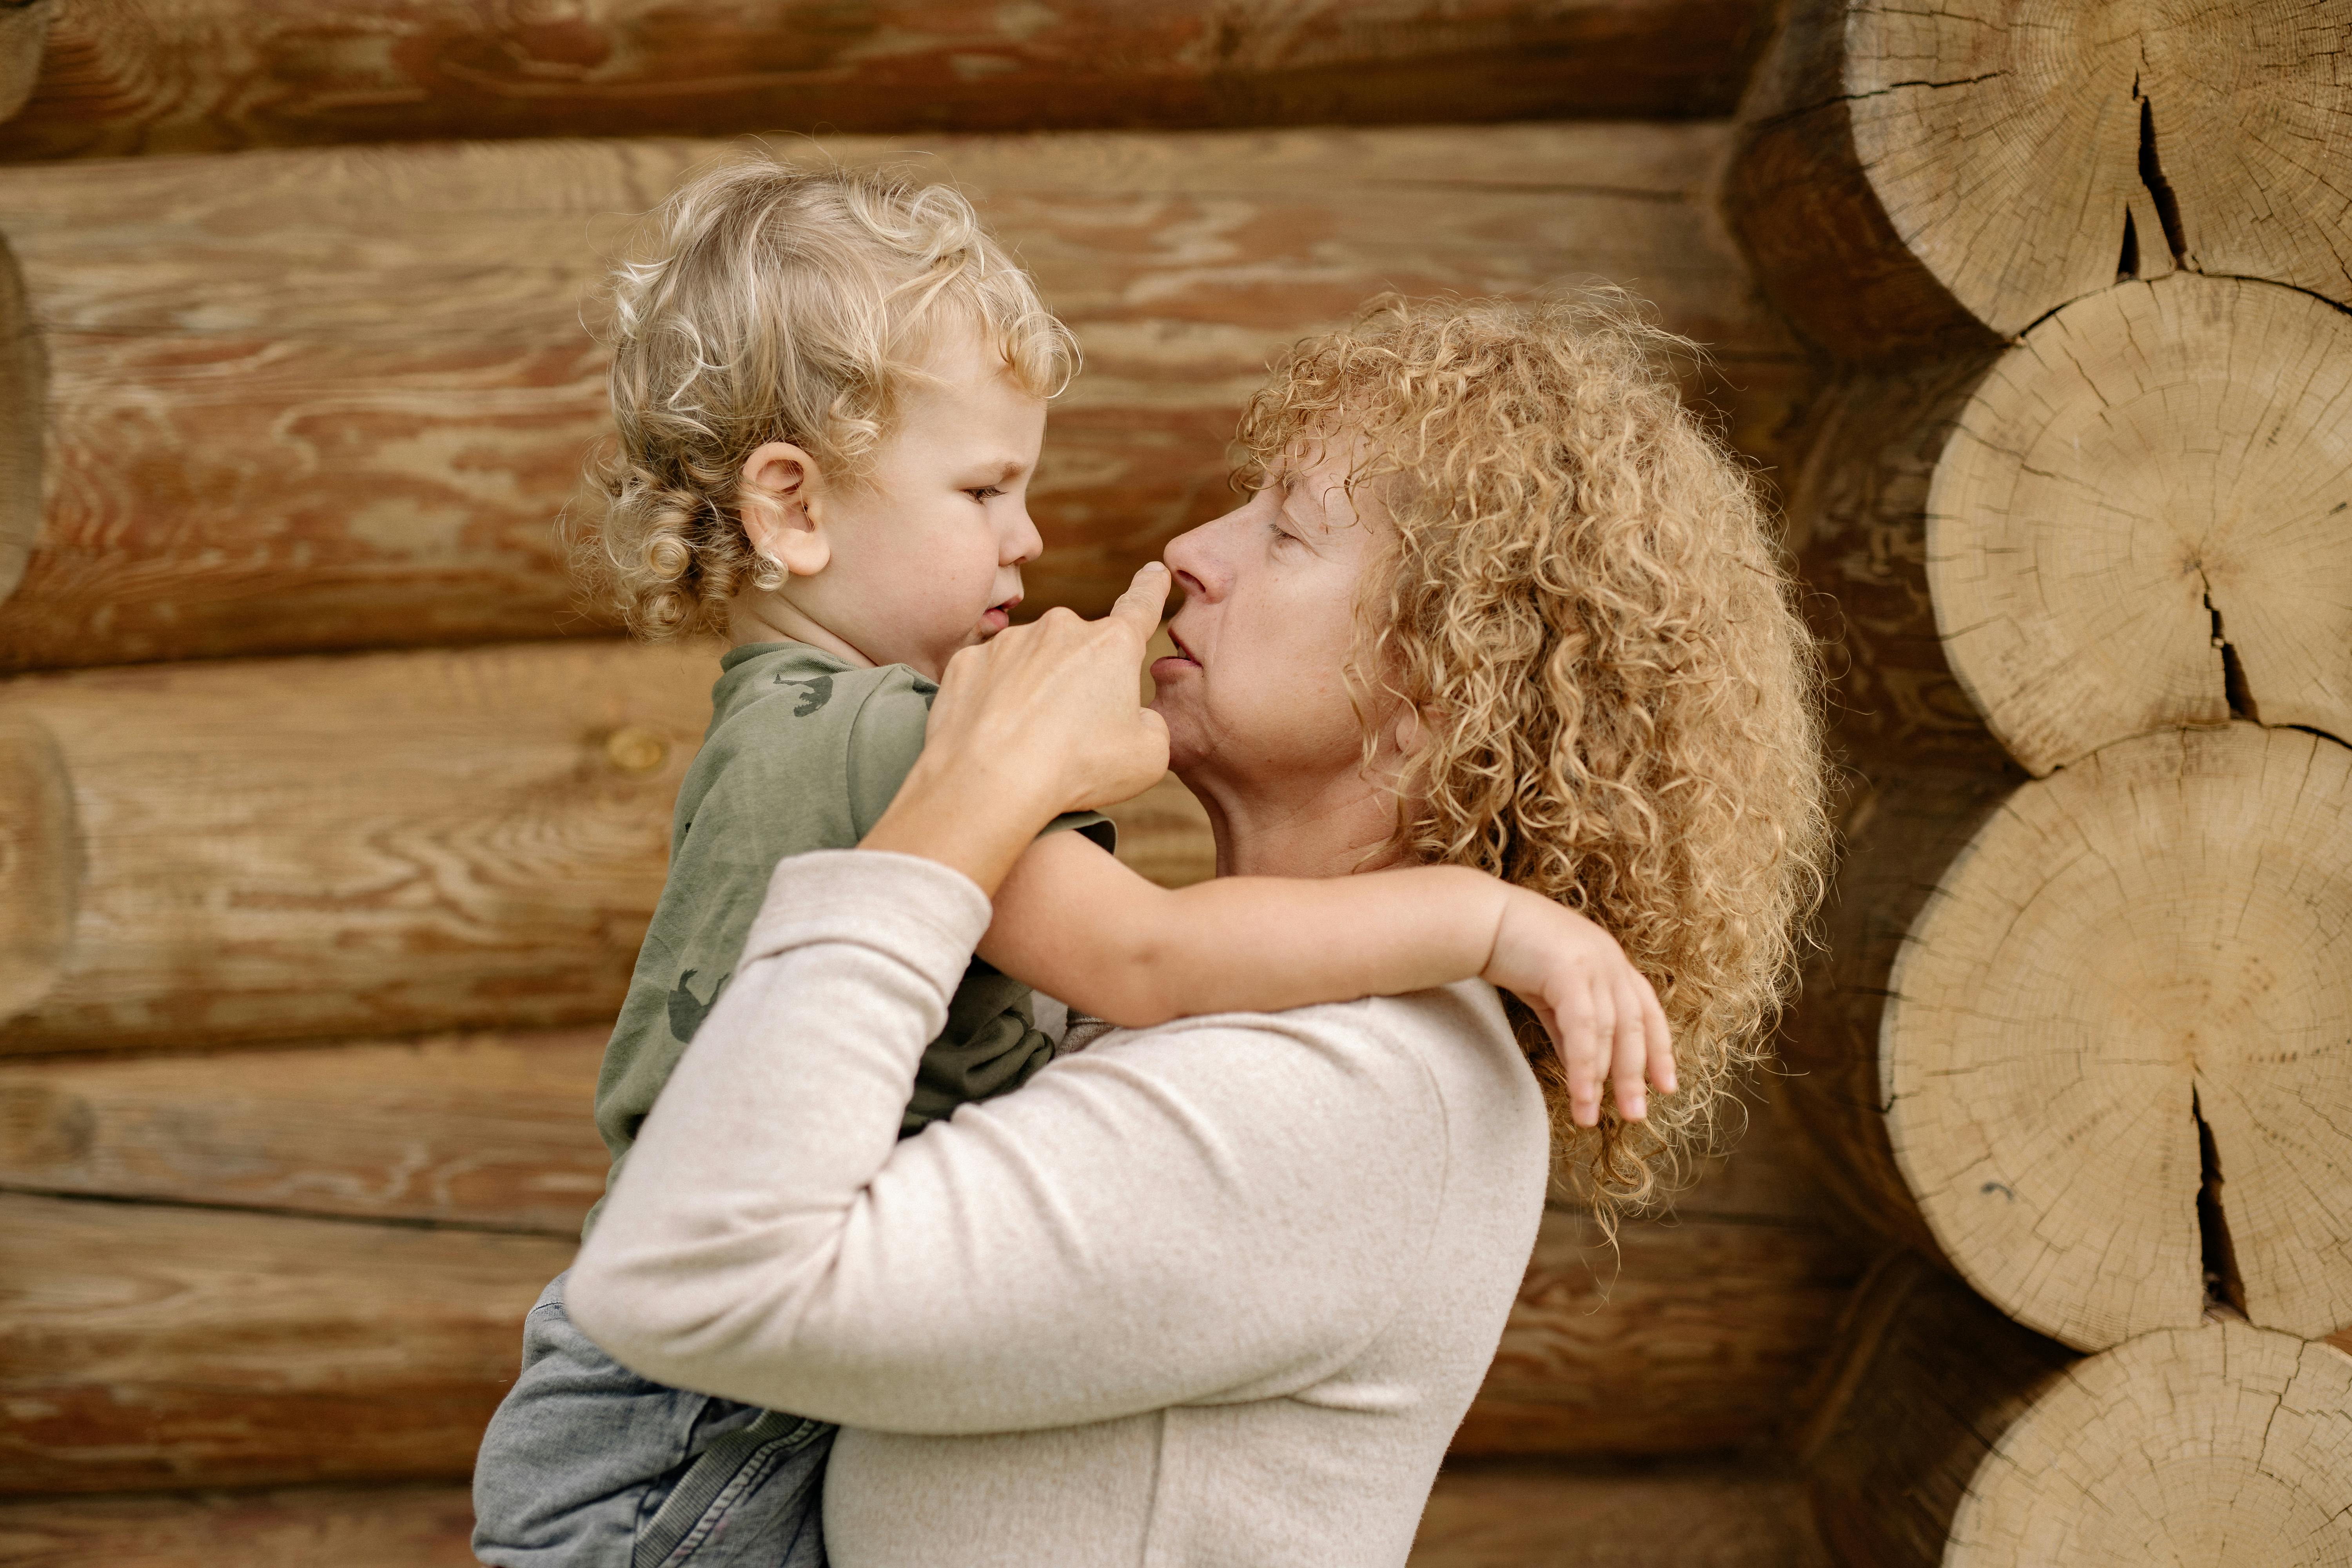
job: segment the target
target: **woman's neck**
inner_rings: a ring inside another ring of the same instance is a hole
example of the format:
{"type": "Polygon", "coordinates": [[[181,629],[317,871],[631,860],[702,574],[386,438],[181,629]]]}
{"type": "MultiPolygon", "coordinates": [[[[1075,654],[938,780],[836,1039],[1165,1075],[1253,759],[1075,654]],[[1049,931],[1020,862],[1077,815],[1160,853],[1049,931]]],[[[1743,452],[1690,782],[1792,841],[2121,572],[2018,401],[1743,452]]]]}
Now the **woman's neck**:
{"type": "Polygon", "coordinates": [[[1397,819],[1394,795],[1372,784],[1353,768],[1303,787],[1267,789],[1218,777],[1205,770],[1180,773],[1180,778],[1204,805],[1215,837],[1218,876],[1338,877],[1382,868],[1395,859],[1387,847],[1397,819]]]}

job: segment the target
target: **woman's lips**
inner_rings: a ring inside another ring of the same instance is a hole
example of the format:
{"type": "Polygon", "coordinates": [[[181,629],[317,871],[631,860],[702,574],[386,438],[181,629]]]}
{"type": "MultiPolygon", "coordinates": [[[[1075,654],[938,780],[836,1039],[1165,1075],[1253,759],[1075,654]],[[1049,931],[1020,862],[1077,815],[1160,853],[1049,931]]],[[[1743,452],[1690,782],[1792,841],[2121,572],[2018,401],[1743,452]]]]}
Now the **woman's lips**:
{"type": "Polygon", "coordinates": [[[1171,679],[1186,670],[1196,670],[1202,668],[1199,662],[1171,631],[1168,634],[1179,651],[1175,654],[1155,660],[1150,667],[1150,672],[1155,680],[1171,679]]]}

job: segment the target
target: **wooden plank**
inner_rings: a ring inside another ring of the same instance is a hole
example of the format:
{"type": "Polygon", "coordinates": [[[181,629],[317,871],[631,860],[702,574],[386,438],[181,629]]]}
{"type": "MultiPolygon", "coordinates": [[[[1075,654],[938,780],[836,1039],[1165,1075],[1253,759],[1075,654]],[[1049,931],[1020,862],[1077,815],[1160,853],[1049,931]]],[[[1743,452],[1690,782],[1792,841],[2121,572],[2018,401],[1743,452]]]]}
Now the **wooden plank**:
{"type": "Polygon", "coordinates": [[[1752,1464],[1680,1466],[1665,1469],[1450,1463],[1438,1476],[1409,1560],[1409,1568],[1827,1568],[1828,1562],[1812,1530],[1801,1482],[1780,1468],[1752,1464]]]}
{"type": "Polygon", "coordinates": [[[1581,1215],[1557,1208],[1547,1213],[1528,1276],[1485,1384],[1454,1441],[1456,1454],[1659,1455],[1738,1449],[1766,1442],[1801,1414],[1800,1394],[1833,1345],[1832,1326],[1864,1261],[1849,1241],[1821,1224],[1736,1224],[1685,1216],[1680,1223],[1634,1222],[1622,1226],[1614,1253],[1581,1215]]]}
{"type": "Polygon", "coordinates": [[[0,1503],[0,1563],[21,1568],[475,1568],[469,1540],[475,1518],[469,1487],[447,1482],[384,1487],[320,1487],[257,1492],[149,1495],[0,1503]]]}
{"type": "MultiPolygon", "coordinates": [[[[709,0],[688,8],[638,0],[580,7],[486,7],[451,0],[315,0],[296,8],[209,0],[79,0],[60,16],[31,101],[0,138],[0,159],[27,159],[392,140],[836,130],[871,132],[1323,123],[1488,121],[1564,116],[1625,118],[1719,116],[1730,113],[1769,20],[1758,0],[1063,0],[1049,8],[883,0],[850,7],[814,0],[709,0]]],[[[33,37],[0,58],[30,65],[39,53],[33,37]]]]}
{"type": "Polygon", "coordinates": [[[0,1054],[607,1021],[616,1007],[665,872],[671,801],[708,718],[709,650],[647,650],[610,642],[98,671],[18,679],[0,689],[0,718],[43,728],[59,748],[78,820],[78,910],[49,984],[0,1028],[0,1054]]]}
{"type": "MultiPolygon", "coordinates": [[[[642,142],[442,146],[101,162],[0,170],[0,228],[20,260],[50,360],[50,472],[43,531],[15,597],[0,606],[0,669],[554,636],[600,624],[576,607],[550,524],[572,495],[584,447],[605,426],[603,354],[580,323],[625,216],[649,207],[688,170],[728,150],[711,142],[642,142]]],[[[1033,500],[1049,550],[1029,572],[1029,606],[1102,607],[1167,537],[1229,506],[1224,451],[1239,408],[1274,353],[1383,289],[1520,294],[1573,276],[1612,277],[1655,300],[1666,323],[1711,345],[1718,364],[1690,386],[1723,412],[1735,444],[1769,464],[1809,374],[1790,341],[1756,300],[1707,195],[1727,133],[1708,122],[837,141],[824,152],[854,163],[912,160],[970,192],[1078,333],[1089,367],[1055,407],[1033,500]]]]}
{"type": "MultiPolygon", "coordinates": [[[[708,721],[712,646],[650,649],[608,641],[99,670],[20,678],[0,690],[0,814],[16,849],[0,866],[0,1054],[610,1023],[664,879],[674,794],[708,721]]],[[[1204,816],[1171,780],[1114,813],[1127,826],[1123,851],[1150,875],[1196,879],[1209,863],[1204,816]]]]}
{"type": "Polygon", "coordinates": [[[555,1239],[4,1194],[0,1198],[0,1490],[12,1494],[280,1484],[351,1479],[464,1479],[480,1433],[519,1364],[521,1319],[541,1286],[570,1261],[572,1243],[555,1239]]]}
{"type": "Polygon", "coordinates": [[[607,1028],[140,1058],[54,1058],[0,1062],[0,1187],[58,1194],[132,1197],[360,1218],[428,1221],[575,1237],[587,1209],[603,1191],[609,1157],[589,1118],[607,1028]]]}
{"type": "MultiPolygon", "coordinates": [[[[1411,1559],[1412,1568],[1809,1568],[1822,1562],[1809,1533],[1801,1484],[1771,1470],[1735,1464],[1641,1470],[1521,1465],[1449,1467],[1437,1477],[1411,1559]]],[[[462,1485],[419,1484],[391,1487],[318,1487],[256,1492],[45,1500],[0,1504],[0,1560],[16,1568],[470,1568],[471,1497],[462,1485]]]]}
{"type": "MultiPolygon", "coordinates": [[[[482,1425],[512,1374],[522,1310],[564,1260],[604,1163],[583,1101],[591,1050],[572,1041],[481,1042],[234,1054],[165,1061],[13,1063],[0,1078],[0,1182],[178,1199],[180,1206],[0,1194],[0,1491],[290,1485],[311,1480],[465,1475],[482,1425]],[[557,1236],[497,1235],[187,1206],[259,1204],[333,1213],[544,1226],[557,1236]],[[44,1131],[59,1129],[71,1147],[38,1147],[44,1131]],[[341,1061],[353,1065],[339,1099],[331,1076],[341,1061]],[[515,1152],[535,1140],[539,1163],[515,1152]]],[[[1748,1142],[1687,1195],[1678,1222],[1629,1222],[1620,1265],[1572,1213],[1553,1212],[1489,1380],[1456,1441],[1457,1454],[1675,1455],[1759,1446],[1796,1415],[1860,1257],[1828,1232],[1775,1121],[1761,1115],[1748,1142]]]]}

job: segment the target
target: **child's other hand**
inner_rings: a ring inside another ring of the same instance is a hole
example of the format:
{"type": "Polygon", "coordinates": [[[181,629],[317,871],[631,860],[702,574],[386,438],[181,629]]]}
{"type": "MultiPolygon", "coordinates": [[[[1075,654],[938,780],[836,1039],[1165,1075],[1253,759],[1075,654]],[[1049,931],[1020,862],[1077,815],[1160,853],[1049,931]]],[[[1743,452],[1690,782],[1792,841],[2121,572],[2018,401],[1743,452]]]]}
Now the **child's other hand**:
{"type": "Polygon", "coordinates": [[[1646,1118],[1645,1081],[1662,1094],[1675,1090],[1675,1079],[1669,1029],[1654,989],[1609,933],[1590,920],[1525,889],[1510,890],[1484,979],[1519,996],[1543,1021],[1567,1075],[1573,1121],[1581,1127],[1598,1125],[1602,1080],[1612,1084],[1619,1114],[1630,1121],[1646,1118]]]}

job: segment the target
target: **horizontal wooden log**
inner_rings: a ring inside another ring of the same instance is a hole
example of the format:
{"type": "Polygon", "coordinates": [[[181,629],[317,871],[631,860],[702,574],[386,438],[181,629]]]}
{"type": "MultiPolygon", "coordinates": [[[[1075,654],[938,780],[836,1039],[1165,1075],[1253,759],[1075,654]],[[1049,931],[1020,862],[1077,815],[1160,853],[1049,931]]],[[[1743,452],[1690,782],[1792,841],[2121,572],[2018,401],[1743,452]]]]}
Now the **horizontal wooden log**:
{"type": "MultiPolygon", "coordinates": [[[[0,1188],[383,1220],[439,1223],[573,1236],[602,1187],[608,1158],[587,1117],[606,1032],[598,1028],[142,1057],[54,1057],[0,1061],[0,1188]]],[[[1822,1226],[1822,1193],[1777,1101],[1762,1104],[1725,1152],[1705,1162],[1675,1208],[1681,1220],[1733,1227],[1815,1231],[1822,1226]]]]}
{"type": "MultiPolygon", "coordinates": [[[[45,975],[16,963],[17,990],[0,1003],[0,1053],[607,1021],[616,1006],[665,872],[670,803],[709,716],[709,651],[643,649],[610,643],[116,670],[19,679],[0,689],[0,718],[47,732],[60,757],[76,819],[44,835],[77,889],[72,928],[45,975]]],[[[51,873],[30,858],[5,868],[8,888],[51,873]]]]}
{"type": "Polygon", "coordinates": [[[469,1487],[443,1482],[373,1487],[321,1487],[268,1491],[76,1498],[0,1503],[0,1559],[15,1568],[77,1568],[98,1563],[111,1568],[477,1568],[469,1544],[475,1513],[469,1487]]]}
{"type": "MultiPolygon", "coordinates": [[[[1448,1468],[1438,1476],[1412,1552],[1412,1568],[1522,1568],[1532,1563],[1604,1561],[1617,1568],[1813,1568],[1818,1560],[1808,1536],[1801,1484],[1790,1478],[1730,1464],[1636,1472],[1523,1466],[1448,1468]]],[[[0,1503],[0,1559],[17,1568],[470,1568],[471,1492],[457,1483],[384,1487],[318,1487],[258,1492],[68,1499],[0,1503]]]]}
{"type": "Polygon", "coordinates": [[[1781,1468],[1748,1461],[1659,1468],[1449,1463],[1437,1478],[1416,1537],[1408,1568],[1817,1568],[1825,1562],[1811,1524],[1802,1483],[1781,1468]]]}
{"type": "Polygon", "coordinates": [[[813,0],[726,0],[683,8],[638,0],[587,7],[482,7],[451,0],[320,0],[292,9],[220,0],[74,0],[59,16],[37,84],[37,38],[0,38],[0,81],[13,65],[35,90],[18,122],[0,133],[0,159],[27,159],[394,140],[834,131],[855,132],[1475,121],[1564,117],[1667,118],[1728,114],[1766,29],[1760,0],[1455,0],[1165,1],[1149,5],[1087,0],[1028,8],[887,0],[846,8],[813,0]]]}
{"type": "MultiPolygon", "coordinates": [[[[715,649],[583,641],[492,648],[100,670],[22,678],[0,688],[0,820],[19,852],[0,862],[0,1054],[610,1022],[664,879],[675,790],[707,724],[715,649]]],[[[1171,780],[1118,809],[1132,862],[1166,879],[1197,879],[1210,866],[1204,816],[1171,780]]]]}
{"type": "Polygon", "coordinates": [[[390,1220],[425,1221],[575,1237],[587,1209],[603,1192],[609,1157],[589,1118],[607,1031],[603,1026],[572,1031],[132,1058],[53,1058],[0,1062],[0,1187],[390,1220]]]}
{"type": "MultiPolygon", "coordinates": [[[[581,1094],[588,1051],[570,1044],[352,1048],[345,1099],[328,1088],[331,1051],[236,1053],[188,1062],[24,1063],[0,1076],[0,1185],[105,1186],[182,1206],[0,1194],[0,1491],[277,1485],[342,1479],[466,1475],[482,1424],[512,1375],[523,1309],[565,1258],[604,1162],[581,1094]],[[495,1235],[193,1206],[252,1205],[561,1228],[560,1236],[495,1235]],[[80,1152],[39,1165],[41,1128],[60,1129],[80,1152]],[[535,1089],[527,1068],[571,1060],[535,1089]],[[480,1108],[456,1107],[479,1088],[480,1108]]],[[[1552,1213],[1495,1368],[1456,1444],[1462,1454],[1683,1454],[1757,1445],[1793,1417],[1859,1259],[1820,1219],[1818,1197],[1766,1111],[1743,1143],[1687,1194],[1676,1221],[1629,1221],[1618,1259],[1570,1213],[1552,1213]]]]}
{"type": "MultiPolygon", "coordinates": [[[[14,598],[0,605],[0,669],[322,649],[545,637],[601,624],[577,605],[550,525],[572,495],[584,448],[606,426],[603,355],[581,323],[625,216],[647,209],[689,169],[730,151],[712,142],[541,142],[31,165],[0,172],[0,230],[17,256],[48,355],[51,472],[42,534],[14,598]]],[[[837,141],[824,153],[853,163],[911,160],[971,194],[1077,332],[1089,367],[1055,405],[1032,503],[1049,548],[1028,574],[1029,606],[1102,607],[1167,537],[1228,507],[1225,453],[1237,412],[1273,353],[1384,289],[1518,294],[1580,275],[1611,277],[1655,300],[1666,323],[1709,344],[1717,361],[1688,390],[1721,411],[1734,443],[1769,465],[1808,374],[1790,340],[1755,298],[1706,195],[1727,136],[1720,124],[1559,126],[837,141]]]]}
{"type": "Polygon", "coordinates": [[[277,1484],[316,1480],[466,1477],[481,1431],[519,1365],[521,1319],[544,1282],[567,1265],[573,1245],[564,1240],[11,1195],[0,1206],[0,1489],[14,1494],[277,1484]]]}
{"type": "Polygon", "coordinates": [[[1481,1392],[1455,1436],[1454,1452],[1470,1455],[1546,1454],[1643,1456],[1740,1449],[1764,1444],[1801,1415],[1799,1395],[1833,1347],[1831,1328],[1865,1259],[1850,1240],[1823,1224],[1748,1224],[1698,1219],[1625,1225],[1613,1254],[1591,1223],[1571,1210],[1548,1212],[1529,1270],[1481,1392]]]}

